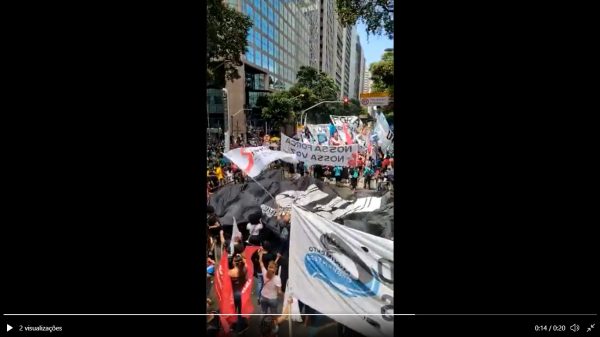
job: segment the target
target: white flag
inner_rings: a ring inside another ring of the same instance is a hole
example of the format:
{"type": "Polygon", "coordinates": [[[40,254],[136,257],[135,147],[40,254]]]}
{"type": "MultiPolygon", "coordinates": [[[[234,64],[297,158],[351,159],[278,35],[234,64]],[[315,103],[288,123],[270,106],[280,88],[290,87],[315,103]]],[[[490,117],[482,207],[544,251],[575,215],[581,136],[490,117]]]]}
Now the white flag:
{"type": "Polygon", "coordinates": [[[391,337],[393,333],[393,241],[359,231],[340,225],[294,205],[292,207],[290,242],[289,283],[296,298],[323,314],[352,314],[358,316],[329,316],[342,324],[368,337],[391,337]]]}
{"type": "Polygon", "coordinates": [[[247,147],[245,148],[236,148],[225,153],[224,156],[235,164],[249,176],[253,178],[257,176],[271,163],[277,160],[282,160],[291,163],[297,163],[298,161],[294,154],[271,150],[267,147],[247,147]]]}
{"type": "Polygon", "coordinates": [[[230,254],[233,255],[234,253],[234,245],[236,242],[236,238],[240,237],[240,242],[242,238],[242,235],[238,228],[237,223],[235,217],[233,217],[233,226],[232,235],[230,243],[230,254]]]}
{"type": "Polygon", "coordinates": [[[374,132],[377,136],[378,141],[378,145],[385,151],[387,151],[393,147],[394,134],[391,130],[383,113],[376,113],[376,119],[377,121],[374,130],[374,132]]]}

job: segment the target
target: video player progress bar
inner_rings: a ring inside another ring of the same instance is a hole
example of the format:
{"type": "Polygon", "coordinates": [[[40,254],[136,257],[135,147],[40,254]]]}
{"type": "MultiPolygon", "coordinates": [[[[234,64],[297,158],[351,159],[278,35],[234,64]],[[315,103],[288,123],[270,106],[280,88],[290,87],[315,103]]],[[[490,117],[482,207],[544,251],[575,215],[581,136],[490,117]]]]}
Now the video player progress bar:
{"type": "MultiPolygon", "coordinates": [[[[205,316],[214,315],[218,316],[222,314],[2,314],[5,316],[205,316]]],[[[389,314],[387,315],[400,316],[598,316],[598,314],[389,314]]],[[[381,316],[380,312],[379,314],[302,314],[305,316],[320,316],[324,315],[329,316],[381,316]]],[[[250,316],[263,316],[263,314],[247,314],[250,316]]],[[[288,314],[282,316],[292,316],[298,314],[288,314]]],[[[225,316],[233,316],[229,314],[223,314],[225,316]]]]}

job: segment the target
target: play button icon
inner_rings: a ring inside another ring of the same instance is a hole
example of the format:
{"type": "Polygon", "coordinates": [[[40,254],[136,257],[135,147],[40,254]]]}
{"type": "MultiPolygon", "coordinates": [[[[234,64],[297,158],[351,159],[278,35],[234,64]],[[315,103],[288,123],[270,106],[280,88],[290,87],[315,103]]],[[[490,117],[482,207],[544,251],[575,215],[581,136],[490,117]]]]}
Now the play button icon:
{"type": "Polygon", "coordinates": [[[7,324],[7,332],[13,329],[12,326],[11,326],[7,324]]]}

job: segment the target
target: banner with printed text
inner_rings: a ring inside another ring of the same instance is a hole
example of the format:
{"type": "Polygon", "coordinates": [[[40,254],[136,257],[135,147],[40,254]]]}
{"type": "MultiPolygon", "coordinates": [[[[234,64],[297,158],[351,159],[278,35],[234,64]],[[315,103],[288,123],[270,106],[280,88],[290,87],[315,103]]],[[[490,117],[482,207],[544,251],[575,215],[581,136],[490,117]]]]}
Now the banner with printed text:
{"type": "Polygon", "coordinates": [[[289,264],[289,284],[294,292],[294,297],[323,314],[354,330],[367,337],[393,337],[394,294],[393,279],[393,241],[342,226],[296,205],[292,205],[289,264]]]}
{"type": "Polygon", "coordinates": [[[358,152],[358,145],[356,144],[343,146],[332,146],[307,144],[293,139],[282,134],[281,135],[281,150],[289,154],[295,154],[297,159],[310,165],[339,166],[350,167],[353,154],[358,152]]]}

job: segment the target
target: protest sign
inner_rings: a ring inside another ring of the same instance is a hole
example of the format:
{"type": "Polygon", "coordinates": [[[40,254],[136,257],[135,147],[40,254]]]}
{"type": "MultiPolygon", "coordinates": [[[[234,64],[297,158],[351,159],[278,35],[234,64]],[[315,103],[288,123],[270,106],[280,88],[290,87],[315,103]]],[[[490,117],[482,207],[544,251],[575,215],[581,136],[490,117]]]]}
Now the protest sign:
{"type": "Polygon", "coordinates": [[[309,165],[342,166],[348,167],[352,158],[353,153],[358,152],[358,145],[356,144],[343,146],[334,146],[306,144],[281,134],[281,147],[282,151],[288,154],[294,154],[298,160],[304,162],[309,165]]]}

